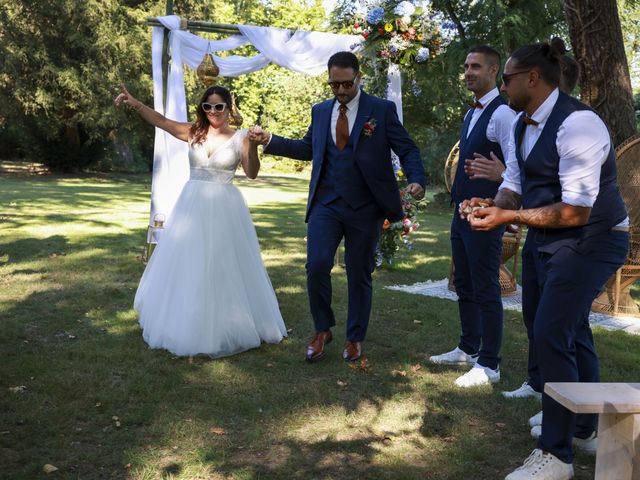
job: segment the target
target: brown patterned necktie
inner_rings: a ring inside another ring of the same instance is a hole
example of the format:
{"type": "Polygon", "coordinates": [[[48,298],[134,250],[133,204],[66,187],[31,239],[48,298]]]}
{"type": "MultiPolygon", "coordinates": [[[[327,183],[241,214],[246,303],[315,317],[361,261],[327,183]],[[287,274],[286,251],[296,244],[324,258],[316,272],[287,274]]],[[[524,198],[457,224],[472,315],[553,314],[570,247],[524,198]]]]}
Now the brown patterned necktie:
{"type": "Polygon", "coordinates": [[[336,145],[339,150],[342,150],[347,145],[349,138],[349,129],[348,120],[346,114],[347,108],[345,104],[340,104],[339,109],[339,115],[337,119],[336,126],[336,145]]]}
{"type": "Polygon", "coordinates": [[[524,114],[520,117],[521,121],[528,125],[538,126],[539,124],[540,123],[536,121],[524,114]]]}
{"type": "Polygon", "coordinates": [[[472,101],[469,101],[468,103],[471,108],[483,109],[483,104],[476,100],[472,101]]]}

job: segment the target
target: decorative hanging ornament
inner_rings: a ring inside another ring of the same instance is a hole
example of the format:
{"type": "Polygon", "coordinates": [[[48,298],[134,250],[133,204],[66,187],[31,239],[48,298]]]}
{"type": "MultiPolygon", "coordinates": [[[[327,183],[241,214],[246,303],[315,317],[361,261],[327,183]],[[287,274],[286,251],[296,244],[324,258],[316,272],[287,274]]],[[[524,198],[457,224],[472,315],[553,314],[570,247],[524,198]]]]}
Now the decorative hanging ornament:
{"type": "Polygon", "coordinates": [[[216,64],[211,53],[206,53],[197,69],[197,73],[198,77],[202,82],[205,86],[210,87],[216,83],[216,79],[219,73],[219,68],[216,64]]]}

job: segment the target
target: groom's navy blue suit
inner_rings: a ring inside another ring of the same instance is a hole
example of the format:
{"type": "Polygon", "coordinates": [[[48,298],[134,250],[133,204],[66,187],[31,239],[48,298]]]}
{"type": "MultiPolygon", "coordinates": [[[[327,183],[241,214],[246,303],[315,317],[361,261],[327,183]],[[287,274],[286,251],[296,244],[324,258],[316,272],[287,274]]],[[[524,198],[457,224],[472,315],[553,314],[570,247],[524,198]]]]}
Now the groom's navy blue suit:
{"type": "Polygon", "coordinates": [[[336,99],[331,99],[313,106],[311,124],[303,140],[293,140],[273,135],[265,149],[265,153],[303,160],[312,160],[312,172],[305,220],[308,224],[307,245],[307,285],[311,311],[316,331],[327,331],[336,324],[331,305],[332,289],[330,275],[337,247],[344,236],[345,242],[345,260],[348,283],[348,303],[347,340],[360,343],[365,337],[371,309],[372,291],[371,274],[375,266],[375,251],[384,218],[395,222],[403,218],[403,210],[391,160],[391,149],[397,154],[409,183],[418,183],[424,188],[426,179],[419,151],[398,119],[394,103],[367,94],[361,90],[356,118],[346,147],[339,150],[332,136],[331,117],[336,99]]]}

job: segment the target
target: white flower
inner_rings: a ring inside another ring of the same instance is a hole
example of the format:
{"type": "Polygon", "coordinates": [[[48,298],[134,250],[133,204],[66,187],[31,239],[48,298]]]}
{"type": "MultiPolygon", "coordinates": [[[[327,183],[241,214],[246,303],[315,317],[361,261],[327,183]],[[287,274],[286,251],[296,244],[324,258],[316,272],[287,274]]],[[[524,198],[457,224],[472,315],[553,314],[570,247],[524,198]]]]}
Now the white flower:
{"type": "Polygon", "coordinates": [[[411,2],[407,1],[402,1],[395,7],[394,12],[397,15],[404,17],[410,17],[415,11],[415,6],[411,2]]]}

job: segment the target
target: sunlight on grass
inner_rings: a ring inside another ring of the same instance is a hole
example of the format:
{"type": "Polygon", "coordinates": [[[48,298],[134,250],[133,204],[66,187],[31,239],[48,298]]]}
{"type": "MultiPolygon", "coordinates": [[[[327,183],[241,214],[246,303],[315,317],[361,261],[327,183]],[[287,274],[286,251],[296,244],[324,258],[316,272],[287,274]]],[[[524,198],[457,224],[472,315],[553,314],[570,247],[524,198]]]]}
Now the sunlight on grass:
{"type": "MultiPolygon", "coordinates": [[[[477,480],[499,479],[533,448],[525,422],[539,408],[535,402],[507,402],[499,390],[518,386],[526,372],[527,341],[520,314],[507,312],[501,386],[459,391],[452,383],[465,369],[431,366],[425,358],[455,344],[460,333],[455,302],[390,291],[383,287],[445,278],[450,268],[449,232],[451,210],[432,205],[422,212],[413,250],[401,250],[394,264],[374,272],[374,305],[365,346],[366,365],[345,363],[341,357],[347,313],[347,286],[344,266],[333,269],[333,304],[337,325],[325,359],[311,366],[303,361],[307,342],[313,330],[306,289],[306,228],[304,220],[309,177],[263,176],[254,182],[237,178],[255,221],[263,258],[290,335],[281,344],[270,344],[233,356],[214,360],[201,356],[188,359],[145,345],[132,303],[144,267],[139,258],[144,246],[149,207],[149,179],[148,175],[113,177],[2,176],[0,194],[0,389],[0,476],[21,480],[41,478],[44,463],[56,464],[60,478],[154,480],[356,479],[441,480],[468,477],[470,471],[477,480]],[[22,394],[8,390],[23,385],[22,394]]],[[[640,377],[640,339],[623,333],[594,330],[600,352],[603,381],[621,381],[640,377]]],[[[593,475],[593,459],[577,456],[576,479],[585,480],[593,475]]]]}

